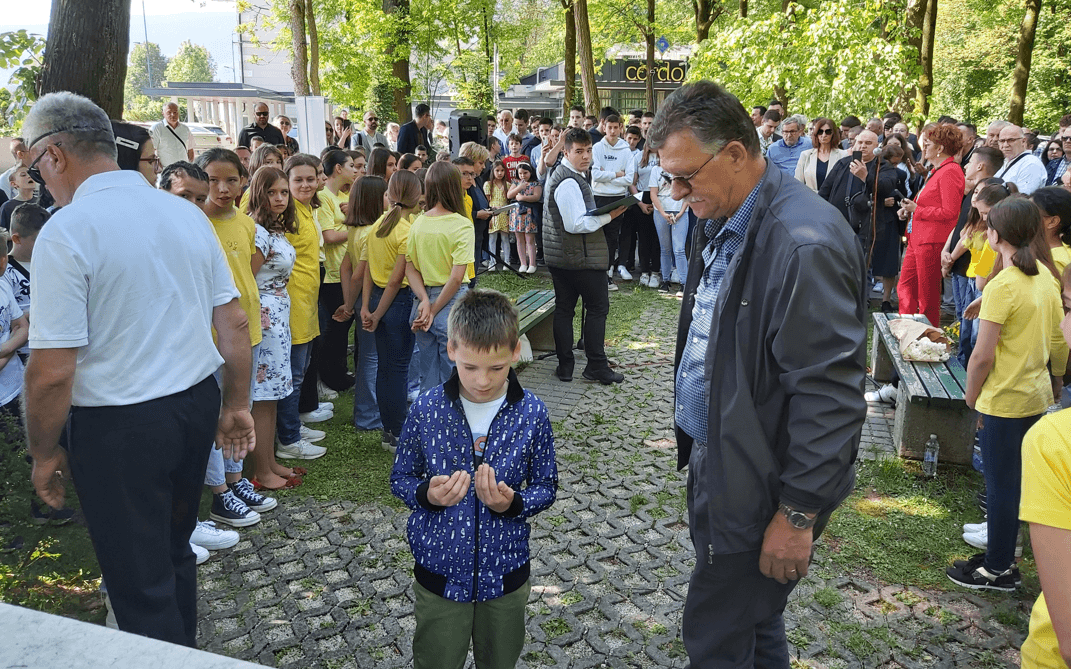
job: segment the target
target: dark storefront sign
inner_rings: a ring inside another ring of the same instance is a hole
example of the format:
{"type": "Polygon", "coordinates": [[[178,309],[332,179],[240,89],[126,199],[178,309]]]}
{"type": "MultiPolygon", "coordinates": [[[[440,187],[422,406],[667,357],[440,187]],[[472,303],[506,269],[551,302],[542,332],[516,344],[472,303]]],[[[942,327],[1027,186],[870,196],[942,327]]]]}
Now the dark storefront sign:
{"type": "MultiPolygon", "coordinates": [[[[601,72],[597,78],[600,83],[612,83],[645,84],[647,76],[647,63],[643,60],[620,60],[604,63],[601,72]]],[[[686,79],[688,66],[687,61],[661,60],[654,60],[654,80],[657,87],[676,88],[686,79]]]]}

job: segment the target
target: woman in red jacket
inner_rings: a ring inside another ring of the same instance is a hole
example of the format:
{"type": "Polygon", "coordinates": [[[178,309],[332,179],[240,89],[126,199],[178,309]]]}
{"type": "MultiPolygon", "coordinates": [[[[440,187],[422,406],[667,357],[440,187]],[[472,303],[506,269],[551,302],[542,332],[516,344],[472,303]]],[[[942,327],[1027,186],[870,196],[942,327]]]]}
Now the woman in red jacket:
{"type": "Polygon", "coordinates": [[[954,124],[940,124],[921,137],[923,159],[936,166],[915,201],[902,200],[902,209],[908,214],[913,214],[911,230],[898,284],[899,312],[906,315],[923,313],[933,326],[939,326],[942,277],[940,255],[943,243],[956,225],[964,196],[965,180],[962,168],[953,158],[963,146],[963,134],[954,124]]]}

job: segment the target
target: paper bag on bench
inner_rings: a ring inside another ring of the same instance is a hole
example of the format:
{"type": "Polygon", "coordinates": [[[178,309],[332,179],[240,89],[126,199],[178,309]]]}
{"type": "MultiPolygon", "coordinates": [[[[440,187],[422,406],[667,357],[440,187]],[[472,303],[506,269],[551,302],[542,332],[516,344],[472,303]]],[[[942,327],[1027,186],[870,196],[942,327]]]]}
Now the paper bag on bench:
{"type": "Polygon", "coordinates": [[[912,319],[895,319],[887,321],[892,334],[898,339],[901,356],[908,361],[931,362],[944,362],[950,358],[950,348],[951,342],[940,329],[912,319]]]}

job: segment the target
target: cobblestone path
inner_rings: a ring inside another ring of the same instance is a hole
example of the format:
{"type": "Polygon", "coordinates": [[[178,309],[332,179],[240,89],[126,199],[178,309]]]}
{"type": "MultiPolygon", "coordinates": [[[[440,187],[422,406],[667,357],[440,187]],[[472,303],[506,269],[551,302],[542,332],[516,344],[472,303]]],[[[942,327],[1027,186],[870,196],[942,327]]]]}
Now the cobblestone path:
{"type": "MultiPolygon", "coordinates": [[[[541,396],[550,408],[555,429],[561,488],[555,505],[532,521],[532,594],[529,603],[528,641],[519,667],[684,667],[686,660],[679,636],[681,613],[694,558],[686,523],[684,474],[675,471],[675,446],[671,434],[672,316],[655,306],[635,325],[633,338],[609,353],[627,377],[623,385],[606,387],[579,379],[565,385],[553,377],[554,359],[535,362],[522,371],[521,382],[541,396]]],[[[411,638],[414,629],[411,560],[404,534],[407,512],[386,507],[290,498],[255,528],[242,532],[242,542],[200,567],[200,648],[273,666],[302,668],[403,667],[411,665],[411,638]]],[[[1015,667],[1023,634],[996,621],[989,601],[959,592],[937,593],[873,583],[860,574],[848,574],[822,557],[827,548],[819,544],[815,568],[793,593],[785,618],[796,667],[1015,667]]],[[[869,416],[860,458],[890,457],[892,410],[874,405],[869,416]]]]}

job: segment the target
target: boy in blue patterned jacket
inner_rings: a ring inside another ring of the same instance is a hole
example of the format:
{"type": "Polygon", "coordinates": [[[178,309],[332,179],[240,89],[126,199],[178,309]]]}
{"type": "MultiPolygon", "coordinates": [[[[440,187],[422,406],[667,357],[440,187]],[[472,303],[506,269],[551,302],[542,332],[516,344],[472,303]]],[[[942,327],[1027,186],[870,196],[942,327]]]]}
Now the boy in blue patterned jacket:
{"type": "Polygon", "coordinates": [[[528,518],[550,507],[556,497],[557,475],[551,424],[545,404],[521,386],[510,366],[520,355],[517,312],[506,296],[491,290],[470,290],[454,304],[448,319],[448,354],[457,367],[448,382],[422,395],[412,407],[404,425],[391,478],[391,491],[412,509],[407,534],[414,557],[416,628],[413,643],[414,669],[462,669],[471,641],[477,669],[506,669],[515,667],[525,640],[525,608],[531,588],[528,518]]]}

